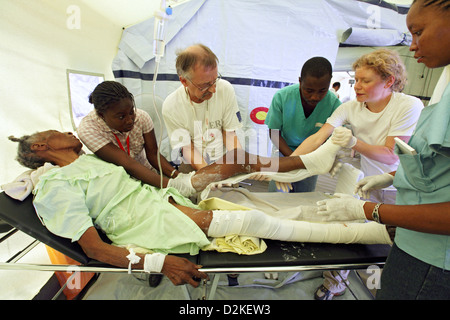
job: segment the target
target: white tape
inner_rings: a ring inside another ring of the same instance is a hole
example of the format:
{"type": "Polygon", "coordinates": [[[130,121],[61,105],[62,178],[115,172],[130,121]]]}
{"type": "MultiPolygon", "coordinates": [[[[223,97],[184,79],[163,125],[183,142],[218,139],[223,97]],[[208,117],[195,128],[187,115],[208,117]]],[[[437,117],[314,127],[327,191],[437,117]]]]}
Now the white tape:
{"type": "Polygon", "coordinates": [[[141,258],[138,256],[136,254],[132,248],[129,249],[130,254],[126,256],[129,261],[130,261],[128,267],[128,273],[131,274],[131,266],[132,264],[136,264],[140,262],[141,258]]]}

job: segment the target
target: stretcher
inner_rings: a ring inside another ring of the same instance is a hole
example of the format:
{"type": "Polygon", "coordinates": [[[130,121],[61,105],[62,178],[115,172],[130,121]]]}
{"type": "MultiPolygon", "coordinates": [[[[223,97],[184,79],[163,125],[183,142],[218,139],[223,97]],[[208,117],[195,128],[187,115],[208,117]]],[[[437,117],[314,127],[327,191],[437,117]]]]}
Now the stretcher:
{"type": "MultiPolygon", "coordinates": [[[[198,255],[192,256],[186,254],[181,256],[203,266],[202,271],[209,274],[259,272],[294,272],[316,270],[362,269],[374,265],[382,267],[384,264],[390,249],[389,245],[336,244],[318,243],[300,243],[265,240],[268,248],[262,253],[254,255],[240,255],[233,253],[222,253],[211,251],[201,251],[198,255]]],[[[74,260],[78,261],[77,271],[98,273],[111,272],[128,273],[128,268],[119,268],[96,261],[87,257],[79,245],[67,239],[54,235],[45,228],[36,214],[32,202],[32,196],[27,197],[24,201],[13,200],[3,192],[0,195],[0,218],[19,230],[25,233],[74,260]]],[[[70,266],[66,265],[54,265],[11,263],[0,263],[0,269],[8,270],[27,270],[63,272],[67,271],[70,266]]],[[[299,197],[299,194],[271,194],[272,197],[290,198],[291,202],[294,197],[299,197]]],[[[131,272],[144,272],[141,270],[134,270],[131,272]]],[[[218,284],[213,282],[213,287],[218,284]]],[[[105,236],[104,240],[108,241],[105,236]]]]}

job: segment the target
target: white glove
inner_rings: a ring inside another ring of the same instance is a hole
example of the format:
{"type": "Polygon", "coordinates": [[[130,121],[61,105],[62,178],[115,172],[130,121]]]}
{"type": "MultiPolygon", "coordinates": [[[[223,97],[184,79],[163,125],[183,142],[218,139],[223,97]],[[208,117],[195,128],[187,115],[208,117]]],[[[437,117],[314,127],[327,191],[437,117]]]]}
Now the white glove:
{"type": "Polygon", "coordinates": [[[172,187],[178,190],[183,196],[188,197],[196,193],[198,191],[193,188],[191,181],[192,176],[195,174],[195,170],[191,172],[186,174],[183,173],[179,173],[177,177],[173,179],[170,179],[167,185],[167,187],[172,187]]]}
{"type": "Polygon", "coordinates": [[[394,176],[388,173],[383,173],[385,174],[369,176],[362,179],[357,183],[354,193],[359,195],[361,198],[368,199],[370,196],[370,190],[378,189],[382,189],[390,186],[393,182],[394,176]]]}
{"type": "Polygon", "coordinates": [[[357,221],[364,222],[366,218],[363,207],[366,201],[359,200],[350,195],[337,193],[330,199],[322,200],[317,202],[318,208],[317,214],[323,216],[324,221],[357,221]]]}
{"type": "Polygon", "coordinates": [[[289,193],[289,191],[293,188],[291,183],[285,182],[281,182],[275,181],[276,186],[277,190],[281,190],[282,192],[289,193]]]}
{"type": "Polygon", "coordinates": [[[338,153],[332,166],[329,172],[329,173],[333,179],[334,177],[334,176],[338,174],[341,169],[343,164],[340,160],[342,157],[343,159],[343,155],[338,153]]]}
{"type": "Polygon", "coordinates": [[[335,128],[331,137],[331,140],[333,143],[345,148],[352,148],[356,145],[357,141],[357,138],[353,136],[352,132],[350,129],[343,127],[339,127],[335,128]]]}

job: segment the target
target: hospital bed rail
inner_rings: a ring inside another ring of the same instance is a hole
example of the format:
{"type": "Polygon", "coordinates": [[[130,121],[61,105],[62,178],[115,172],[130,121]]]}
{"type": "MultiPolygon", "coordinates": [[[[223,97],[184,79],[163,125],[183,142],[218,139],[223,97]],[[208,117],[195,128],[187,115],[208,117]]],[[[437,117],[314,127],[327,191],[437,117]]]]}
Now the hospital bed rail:
{"type": "MultiPolygon", "coordinates": [[[[178,255],[203,266],[201,271],[214,274],[227,273],[270,272],[295,272],[317,270],[363,269],[373,265],[382,267],[390,249],[389,245],[336,244],[320,243],[300,243],[269,240],[265,240],[268,248],[262,253],[254,255],[240,255],[233,253],[221,253],[214,251],[201,251],[198,255],[192,256],[188,254],[178,255]]],[[[74,267],[80,272],[89,272],[102,273],[106,272],[127,273],[128,268],[119,268],[96,261],[87,257],[79,245],[69,240],[55,235],[48,231],[38,218],[32,203],[32,195],[23,201],[19,201],[11,198],[3,192],[0,195],[0,218],[19,230],[29,235],[48,246],[77,261],[81,264],[74,267]]],[[[64,265],[11,263],[0,263],[0,269],[7,270],[61,271],[66,272],[75,266],[64,265]]],[[[143,270],[133,269],[131,273],[142,273],[143,270]]],[[[102,237],[107,241],[106,237],[102,237]]]]}

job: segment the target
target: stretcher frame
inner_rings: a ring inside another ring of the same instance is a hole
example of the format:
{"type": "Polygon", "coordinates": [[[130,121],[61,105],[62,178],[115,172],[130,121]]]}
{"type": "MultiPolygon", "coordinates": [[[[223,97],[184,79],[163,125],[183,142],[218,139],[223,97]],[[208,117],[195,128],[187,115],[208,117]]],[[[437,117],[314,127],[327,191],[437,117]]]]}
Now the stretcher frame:
{"type": "MultiPolygon", "coordinates": [[[[188,254],[178,255],[204,267],[200,271],[210,274],[260,272],[295,272],[317,270],[363,269],[373,265],[383,267],[390,249],[389,245],[336,244],[318,243],[299,243],[269,240],[265,240],[268,248],[265,252],[255,255],[240,255],[233,253],[222,253],[210,251],[201,251],[196,257],[188,254]]],[[[105,264],[88,258],[77,243],[73,243],[69,240],[55,235],[48,231],[37,216],[32,201],[32,196],[27,197],[23,202],[10,198],[3,191],[0,195],[0,218],[19,230],[29,235],[39,241],[77,261],[81,264],[76,266],[78,272],[89,272],[102,273],[106,272],[123,273],[129,273],[128,268],[120,268],[105,264]]],[[[0,263],[0,269],[7,270],[59,271],[66,272],[72,266],[66,265],[10,263],[0,263]]],[[[213,277],[213,291],[217,285],[218,277],[213,277]]],[[[144,270],[132,269],[131,273],[142,273],[144,270]]],[[[104,241],[109,241],[104,236],[104,241]]]]}

